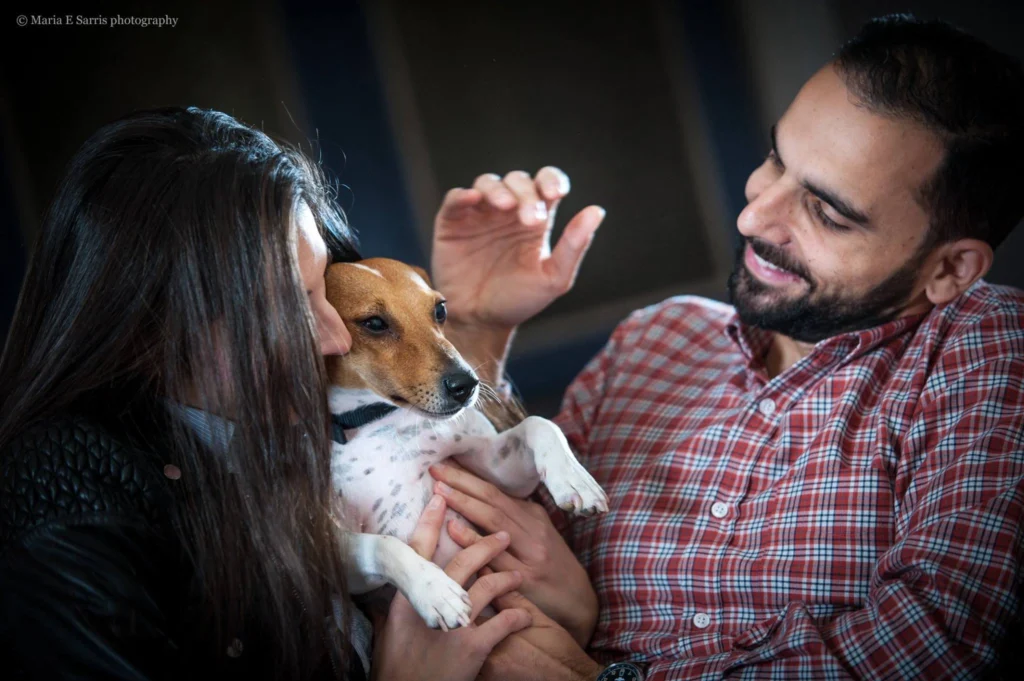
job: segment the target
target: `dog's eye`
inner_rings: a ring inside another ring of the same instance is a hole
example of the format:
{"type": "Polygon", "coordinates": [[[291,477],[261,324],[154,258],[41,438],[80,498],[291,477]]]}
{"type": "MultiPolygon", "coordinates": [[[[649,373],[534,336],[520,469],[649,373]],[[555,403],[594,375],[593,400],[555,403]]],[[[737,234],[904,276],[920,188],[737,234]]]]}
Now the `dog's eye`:
{"type": "Polygon", "coordinates": [[[447,316],[446,306],[444,301],[441,301],[436,304],[434,312],[436,321],[443,324],[446,320],[447,316]]]}
{"type": "Polygon", "coordinates": [[[374,316],[361,321],[360,324],[369,331],[373,333],[381,333],[388,330],[388,324],[380,316],[374,316]]]}

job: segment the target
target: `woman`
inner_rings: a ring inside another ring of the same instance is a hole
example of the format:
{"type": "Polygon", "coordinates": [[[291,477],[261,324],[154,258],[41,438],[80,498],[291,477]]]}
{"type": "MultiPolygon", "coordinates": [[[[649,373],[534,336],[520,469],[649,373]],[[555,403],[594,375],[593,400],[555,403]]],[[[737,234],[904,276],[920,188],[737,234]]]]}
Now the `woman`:
{"type": "MultiPolygon", "coordinates": [[[[356,259],[354,240],[317,166],[225,114],[195,108],[137,112],[100,129],[74,156],[49,210],[33,253],[0,365],[0,635],[17,678],[190,678],[204,673],[217,678],[361,678],[365,670],[349,641],[354,610],[347,599],[332,507],[323,354],[344,354],[352,341],[336,312],[325,302],[323,274],[330,258],[356,259]]],[[[405,616],[407,644],[426,657],[443,660],[451,650],[472,651],[460,667],[423,669],[424,678],[472,679],[493,645],[531,622],[525,611],[507,610],[484,625],[442,638],[405,616]]],[[[455,578],[463,581],[508,546],[506,535],[464,549],[455,578]]],[[[513,573],[500,573],[469,592],[477,609],[521,583],[513,573]]],[[[444,511],[440,497],[425,514],[413,544],[429,558],[444,511]]],[[[377,651],[380,666],[395,666],[406,650],[377,651]]],[[[391,614],[409,611],[399,596],[391,614]]]]}

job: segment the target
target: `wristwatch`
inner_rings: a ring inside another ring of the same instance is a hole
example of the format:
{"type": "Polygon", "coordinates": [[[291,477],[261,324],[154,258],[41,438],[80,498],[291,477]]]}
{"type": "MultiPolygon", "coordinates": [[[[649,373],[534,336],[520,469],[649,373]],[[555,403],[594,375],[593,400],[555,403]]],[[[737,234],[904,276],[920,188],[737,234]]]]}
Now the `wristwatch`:
{"type": "Polygon", "coordinates": [[[644,675],[640,668],[632,663],[625,662],[613,663],[608,667],[599,675],[595,681],[644,681],[644,675]]]}

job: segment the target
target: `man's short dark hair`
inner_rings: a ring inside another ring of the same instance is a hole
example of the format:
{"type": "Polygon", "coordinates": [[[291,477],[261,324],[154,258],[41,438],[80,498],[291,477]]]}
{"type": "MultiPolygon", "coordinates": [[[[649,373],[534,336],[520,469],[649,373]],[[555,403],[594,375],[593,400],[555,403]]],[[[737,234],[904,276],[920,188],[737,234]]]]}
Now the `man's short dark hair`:
{"type": "Polygon", "coordinates": [[[1024,72],[1019,61],[943,21],[921,21],[910,15],[890,15],[869,21],[854,38],[840,49],[833,63],[846,85],[863,106],[879,114],[912,120],[936,133],[945,145],[946,155],[934,176],[920,190],[918,200],[932,215],[929,243],[936,244],[967,237],[982,239],[995,248],[1004,240],[1024,214],[1024,72]]]}

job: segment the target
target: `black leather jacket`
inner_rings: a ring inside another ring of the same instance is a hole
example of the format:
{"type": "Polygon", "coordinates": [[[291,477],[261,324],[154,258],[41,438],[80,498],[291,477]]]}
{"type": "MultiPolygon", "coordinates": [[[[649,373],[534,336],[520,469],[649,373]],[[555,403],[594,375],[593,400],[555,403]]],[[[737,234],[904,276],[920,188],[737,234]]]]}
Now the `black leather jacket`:
{"type": "MultiPolygon", "coordinates": [[[[158,452],[131,445],[132,440],[95,420],[81,416],[62,416],[30,426],[0,453],[0,658],[0,678],[113,679],[268,678],[272,672],[265,655],[274,642],[247,639],[224,651],[210,651],[196,628],[195,600],[189,596],[193,573],[170,523],[173,495],[158,452]]],[[[353,654],[353,664],[343,678],[363,678],[362,668],[353,654]]],[[[327,664],[317,678],[336,678],[333,668],[327,664]]]]}

